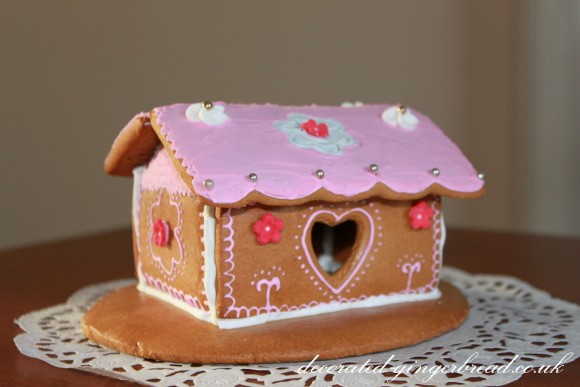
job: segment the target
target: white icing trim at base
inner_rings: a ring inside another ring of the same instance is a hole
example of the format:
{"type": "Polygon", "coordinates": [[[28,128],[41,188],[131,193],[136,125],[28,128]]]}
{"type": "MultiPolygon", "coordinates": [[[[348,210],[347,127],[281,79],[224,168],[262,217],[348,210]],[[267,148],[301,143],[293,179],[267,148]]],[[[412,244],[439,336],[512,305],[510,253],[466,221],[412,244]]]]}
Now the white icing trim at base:
{"type": "Polygon", "coordinates": [[[267,313],[255,316],[243,318],[221,319],[216,318],[215,314],[215,310],[208,312],[195,308],[180,300],[174,298],[168,294],[143,284],[139,284],[138,289],[150,295],[158,298],[202,320],[216,325],[222,329],[232,329],[262,324],[271,321],[295,318],[340,311],[357,308],[373,307],[387,305],[409,302],[423,301],[436,299],[441,296],[439,289],[426,293],[418,294],[398,294],[371,296],[364,300],[342,303],[335,301],[328,303],[321,303],[315,306],[297,310],[281,312],[267,313]]]}
{"type": "Polygon", "coordinates": [[[322,303],[311,307],[293,311],[267,313],[256,316],[232,319],[217,319],[217,326],[222,329],[231,329],[262,324],[271,321],[309,316],[358,308],[374,307],[409,302],[423,301],[436,299],[442,296],[438,288],[433,291],[428,293],[418,294],[399,294],[372,296],[364,300],[342,303],[336,301],[329,303],[322,303]]]}
{"type": "Polygon", "coordinates": [[[210,312],[210,319],[205,321],[209,321],[214,324],[217,324],[216,303],[216,299],[217,289],[216,291],[217,270],[215,258],[215,231],[216,227],[215,208],[205,205],[203,214],[204,220],[204,234],[203,236],[204,252],[203,256],[204,260],[204,288],[210,312]]]}
{"type": "Polygon", "coordinates": [[[141,275],[140,280],[137,286],[138,290],[150,296],[157,298],[178,308],[185,311],[190,314],[199,319],[205,321],[210,321],[212,312],[205,311],[201,309],[192,307],[185,302],[178,299],[167,293],[152,287],[148,285],[141,281],[141,275]]]}

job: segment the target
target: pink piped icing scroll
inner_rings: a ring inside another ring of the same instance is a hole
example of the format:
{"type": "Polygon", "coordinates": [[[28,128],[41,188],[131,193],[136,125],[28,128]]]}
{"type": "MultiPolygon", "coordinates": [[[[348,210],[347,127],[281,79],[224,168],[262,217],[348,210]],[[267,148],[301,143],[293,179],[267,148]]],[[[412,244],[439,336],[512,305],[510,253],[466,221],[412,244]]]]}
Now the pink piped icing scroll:
{"type": "Polygon", "coordinates": [[[156,108],[153,113],[167,144],[192,180],[192,185],[197,194],[214,203],[226,205],[239,202],[254,191],[273,199],[292,200],[305,198],[322,188],[333,194],[351,197],[367,192],[380,182],[398,194],[419,194],[436,183],[454,193],[474,193],[483,189],[483,181],[477,176],[477,172],[455,144],[427,117],[415,111],[418,123],[412,132],[383,122],[380,115],[389,105],[367,105],[356,108],[325,107],[315,106],[291,107],[272,105],[250,105],[216,103],[224,107],[229,120],[223,124],[214,126],[188,120],[185,114],[188,104],[179,104],[156,108]],[[275,123],[303,114],[317,121],[337,122],[346,136],[355,140],[340,149],[340,154],[328,154],[312,149],[301,147],[290,141],[288,135],[277,128],[275,123]],[[435,167],[441,172],[437,175],[430,173],[435,167]],[[256,180],[248,178],[249,174],[257,174],[256,180]],[[374,164],[379,169],[373,171],[368,167],[374,164]],[[323,177],[316,173],[317,169],[323,171],[323,177]],[[204,185],[209,179],[213,183],[204,185]]]}

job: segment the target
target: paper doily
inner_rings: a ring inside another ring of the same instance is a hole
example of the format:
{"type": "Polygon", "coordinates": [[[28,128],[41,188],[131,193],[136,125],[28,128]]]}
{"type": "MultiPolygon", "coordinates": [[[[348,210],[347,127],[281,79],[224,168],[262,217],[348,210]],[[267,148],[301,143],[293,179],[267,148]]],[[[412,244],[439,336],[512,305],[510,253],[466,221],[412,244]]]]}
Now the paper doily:
{"type": "Polygon", "coordinates": [[[512,277],[489,275],[473,275],[447,267],[443,271],[443,279],[458,287],[468,298],[471,308],[467,321],[459,328],[447,334],[415,346],[364,356],[313,362],[317,366],[335,366],[333,372],[302,372],[308,363],[288,363],[253,365],[194,365],[152,361],[122,354],[99,346],[89,341],[83,336],[80,326],[83,315],[98,298],[115,289],[132,284],[134,280],[121,280],[89,286],[76,292],[66,303],[30,313],[19,318],[16,323],[26,332],[15,337],[14,341],[22,354],[45,361],[56,367],[77,369],[154,386],[222,386],[237,385],[254,386],[275,384],[280,386],[297,385],[320,386],[373,386],[386,384],[412,386],[439,386],[444,385],[497,386],[507,384],[521,377],[524,367],[534,367],[533,372],[555,370],[547,367],[565,364],[576,359],[580,350],[580,306],[553,298],[549,294],[512,277]],[[475,372],[476,366],[504,366],[494,373],[475,372]],[[454,370],[440,368],[454,366],[454,370]]]}

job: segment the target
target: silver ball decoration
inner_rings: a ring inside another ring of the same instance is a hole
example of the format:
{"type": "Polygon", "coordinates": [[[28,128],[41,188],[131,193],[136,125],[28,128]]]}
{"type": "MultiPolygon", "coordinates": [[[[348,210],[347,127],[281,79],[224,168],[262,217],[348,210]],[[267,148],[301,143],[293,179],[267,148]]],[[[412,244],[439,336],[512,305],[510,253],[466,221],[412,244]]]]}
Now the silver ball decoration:
{"type": "Polygon", "coordinates": [[[320,179],[324,178],[325,174],[323,170],[321,169],[319,169],[315,171],[316,176],[320,179]]]}
{"type": "Polygon", "coordinates": [[[248,179],[252,182],[256,182],[258,179],[258,175],[255,173],[251,173],[248,175],[248,179]]]}
{"type": "Polygon", "coordinates": [[[376,173],[380,170],[379,169],[378,165],[373,163],[369,165],[369,170],[374,173],[376,173]]]}
{"type": "Polygon", "coordinates": [[[209,179],[207,179],[203,181],[203,186],[207,189],[209,190],[213,188],[214,187],[214,183],[213,180],[209,179]]]}
{"type": "Polygon", "coordinates": [[[437,168],[433,168],[431,171],[431,174],[436,177],[440,175],[441,171],[437,168]]]}
{"type": "Polygon", "coordinates": [[[477,175],[477,176],[480,180],[484,180],[485,178],[485,174],[483,172],[479,172],[477,175]]]}

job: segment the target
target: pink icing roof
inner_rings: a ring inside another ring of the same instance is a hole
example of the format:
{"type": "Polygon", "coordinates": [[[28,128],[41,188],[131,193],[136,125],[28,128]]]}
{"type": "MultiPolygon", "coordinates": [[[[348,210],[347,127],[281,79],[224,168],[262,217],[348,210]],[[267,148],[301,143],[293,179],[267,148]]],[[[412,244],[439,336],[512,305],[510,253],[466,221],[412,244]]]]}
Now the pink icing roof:
{"type": "Polygon", "coordinates": [[[197,194],[214,203],[226,205],[238,202],[254,191],[274,199],[291,200],[304,199],[322,188],[334,194],[351,197],[367,192],[378,183],[382,183],[393,191],[403,194],[419,194],[435,183],[459,195],[479,192],[483,187],[483,181],[477,177],[477,172],[454,143],[427,117],[413,110],[419,122],[413,131],[385,123],[380,116],[389,105],[368,105],[353,108],[318,106],[306,106],[248,105],[216,103],[224,106],[229,120],[216,127],[188,120],[185,113],[189,104],[178,104],[156,108],[152,112],[168,145],[192,180],[192,185],[197,194]],[[289,113],[309,115],[315,119],[331,119],[343,125],[345,132],[356,139],[356,144],[344,147],[341,155],[326,154],[313,149],[300,148],[289,141],[287,135],[275,126],[274,122],[287,120],[289,113]],[[208,178],[214,182],[210,190],[202,183],[208,178]],[[378,174],[368,170],[371,163],[379,167],[378,174]],[[319,169],[324,170],[324,178],[318,178],[314,172],[319,169]],[[259,176],[254,183],[247,177],[252,172],[259,176]],[[438,177],[430,173],[433,167],[441,170],[438,177]]]}

